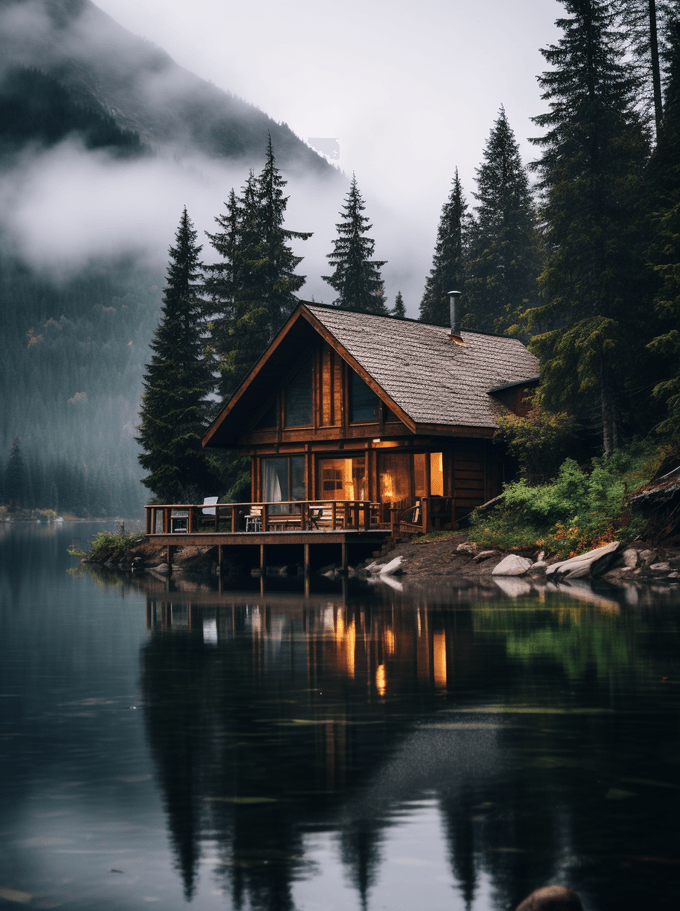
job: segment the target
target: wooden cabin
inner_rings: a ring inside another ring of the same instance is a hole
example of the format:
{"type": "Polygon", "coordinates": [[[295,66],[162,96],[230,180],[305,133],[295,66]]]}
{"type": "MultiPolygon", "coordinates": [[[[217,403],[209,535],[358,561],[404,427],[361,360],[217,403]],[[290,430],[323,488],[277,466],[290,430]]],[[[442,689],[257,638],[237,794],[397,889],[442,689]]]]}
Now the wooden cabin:
{"type": "Polygon", "coordinates": [[[507,465],[502,449],[493,443],[498,410],[527,413],[527,394],[538,383],[538,361],[519,340],[477,332],[458,331],[414,321],[344,310],[313,303],[300,303],[203,437],[203,446],[233,448],[252,458],[252,503],[266,504],[269,520],[302,512],[297,501],[325,506],[302,522],[302,527],[316,527],[323,512],[336,525],[337,511],[353,503],[368,502],[377,506],[369,519],[372,526],[400,523],[406,527],[456,526],[473,508],[501,493],[507,465]]]}

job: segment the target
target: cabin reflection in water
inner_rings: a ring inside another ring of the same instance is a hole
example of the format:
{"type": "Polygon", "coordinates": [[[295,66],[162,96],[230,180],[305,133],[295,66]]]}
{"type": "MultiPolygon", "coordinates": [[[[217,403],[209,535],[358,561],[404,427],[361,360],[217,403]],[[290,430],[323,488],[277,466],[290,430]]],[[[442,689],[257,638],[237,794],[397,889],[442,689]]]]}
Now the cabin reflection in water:
{"type": "MultiPolygon", "coordinates": [[[[622,766],[628,716],[613,714],[612,704],[632,704],[625,677],[638,660],[633,629],[615,614],[573,602],[536,603],[517,612],[482,601],[452,609],[451,597],[408,600],[388,591],[371,600],[272,595],[196,596],[171,591],[147,597],[149,637],[142,654],[145,719],[165,799],[176,859],[189,897],[195,888],[201,851],[219,855],[219,877],[235,908],[294,908],[296,883],[313,877],[310,842],[321,833],[331,833],[330,852],[358,893],[362,908],[371,907],[371,889],[389,907],[389,841],[415,806],[437,816],[452,888],[452,908],[470,908],[483,892],[497,911],[512,907],[559,868],[578,891],[586,876],[594,909],[612,907],[599,892],[617,881],[616,894],[638,896],[651,887],[639,865],[626,874],[619,858],[645,852],[644,826],[617,813],[618,805],[602,803],[605,792],[618,781],[611,769],[622,766]],[[580,697],[579,680],[588,682],[580,697]]],[[[664,754],[662,727],[647,714],[641,720],[646,748],[657,758],[664,754]]],[[[669,793],[647,795],[647,809],[670,828],[676,827],[669,793]]],[[[658,864],[651,873],[668,888],[675,869],[658,864]]],[[[652,779],[652,769],[645,771],[636,752],[636,774],[652,779]]]]}

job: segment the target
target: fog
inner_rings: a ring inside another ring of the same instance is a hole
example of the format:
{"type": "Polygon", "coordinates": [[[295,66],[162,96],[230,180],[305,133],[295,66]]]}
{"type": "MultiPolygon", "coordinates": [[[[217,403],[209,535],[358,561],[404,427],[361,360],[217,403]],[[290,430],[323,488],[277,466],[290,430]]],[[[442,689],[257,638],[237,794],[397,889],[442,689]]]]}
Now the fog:
{"type": "Polygon", "coordinates": [[[215,159],[183,125],[173,99],[187,100],[200,83],[176,67],[157,49],[160,44],[184,67],[245,98],[301,135],[339,137],[344,181],[327,181],[302,168],[280,165],[290,197],[286,227],[314,233],[313,239],[294,246],[304,260],[298,270],[308,278],[300,296],[330,303],[335,292],[322,280],[349,178],[355,171],[372,227],[376,259],[388,261],[383,271],[389,305],[401,289],[410,316],[416,316],[434,247],[439,216],[457,166],[471,205],[475,171],[493,121],[503,103],[526,160],[535,154],[525,139],[537,132],[528,119],[543,110],[534,78],[545,66],[538,49],[556,38],[552,23],[562,8],[555,0],[526,0],[513,4],[492,0],[472,5],[455,0],[432,0],[418,6],[403,2],[277,3],[263,1],[245,6],[200,0],[190,6],[164,0],[100,0],[98,6],[145,41],[135,44],[98,11],[88,8],[74,28],[55,30],[42,0],[14,4],[3,0],[0,30],[14,47],[23,46],[52,66],[66,59],[106,69],[122,103],[130,96],[153,112],[146,122],[157,157],[124,162],[69,140],[48,151],[33,149],[0,176],[6,242],[34,266],[57,277],[97,257],[131,252],[162,268],[184,204],[201,236],[211,230],[231,187],[241,188],[251,167],[258,173],[264,159],[264,141],[260,158],[215,159]]]}

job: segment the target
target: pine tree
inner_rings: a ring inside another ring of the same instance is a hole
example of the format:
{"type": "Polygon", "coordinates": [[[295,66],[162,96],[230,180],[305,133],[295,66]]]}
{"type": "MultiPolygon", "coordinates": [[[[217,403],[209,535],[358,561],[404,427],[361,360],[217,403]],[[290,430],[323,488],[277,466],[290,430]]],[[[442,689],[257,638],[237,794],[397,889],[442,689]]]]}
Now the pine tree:
{"type": "Polygon", "coordinates": [[[371,229],[368,218],[362,214],[365,206],[354,174],[341,214],[342,222],[336,225],[338,236],[333,242],[333,252],[327,255],[334,270],[332,275],[323,277],[339,295],[333,302],[334,306],[369,313],[388,314],[380,270],[386,263],[372,259],[376,242],[365,234],[371,229]]]}
{"type": "Polygon", "coordinates": [[[28,481],[27,470],[24,460],[19,436],[14,436],[8,461],[6,466],[4,478],[4,494],[7,505],[12,509],[20,509],[27,506],[28,481]]]}
{"type": "Polygon", "coordinates": [[[537,280],[541,267],[538,223],[526,171],[522,163],[518,146],[502,106],[483,153],[483,162],[477,170],[477,192],[473,194],[478,201],[470,246],[469,277],[465,288],[466,306],[471,313],[469,321],[475,328],[488,331],[504,332],[515,323],[527,309],[535,305],[537,298],[537,280]]]}
{"type": "MultiPolygon", "coordinates": [[[[448,293],[453,290],[463,291],[467,279],[469,244],[472,220],[469,214],[457,168],[456,168],[450,195],[442,209],[431,271],[426,280],[425,288],[420,307],[420,320],[437,325],[448,326],[450,321],[450,307],[448,293]]],[[[466,303],[464,298],[463,303],[463,317],[467,311],[466,303]]]]}
{"type": "Polygon", "coordinates": [[[660,321],[661,332],[650,344],[650,349],[661,362],[666,376],[654,389],[655,397],[667,402],[668,412],[659,429],[678,435],[680,430],[680,19],[671,25],[669,32],[669,75],[664,101],[663,118],[656,149],[650,164],[653,205],[655,212],[653,220],[655,239],[650,252],[655,270],[662,283],[655,300],[655,308],[660,321]]]}
{"type": "Polygon", "coordinates": [[[197,289],[200,272],[199,256],[202,248],[196,244],[197,235],[185,207],[175,237],[175,246],[171,248],[160,323],[151,343],[152,357],[143,380],[144,391],[137,439],[145,451],[139,455],[140,464],[149,474],[141,482],[153,492],[157,501],[168,503],[199,499],[206,492],[212,480],[207,454],[202,450],[201,441],[208,419],[208,396],[214,383],[209,363],[204,356],[202,305],[197,289]]]}
{"type": "Polygon", "coordinates": [[[293,254],[289,241],[295,239],[307,239],[311,233],[291,231],[283,227],[288,198],[282,194],[286,183],[276,166],[272,145],[269,137],[264,169],[258,178],[251,172],[239,198],[232,189],[226,205],[226,213],[216,219],[221,231],[207,236],[220,257],[219,262],[206,268],[205,290],[210,299],[211,350],[216,358],[219,372],[219,393],[227,400],[254,362],[261,354],[297,303],[295,293],[304,285],[305,277],[294,273],[302,258],[293,254]]]}
{"type": "Polygon", "coordinates": [[[613,30],[613,15],[603,0],[562,0],[571,17],[557,20],[563,34],[558,44],[541,51],[552,68],[539,78],[551,111],[533,119],[538,126],[548,128],[544,136],[533,141],[544,149],[537,166],[543,198],[542,212],[547,224],[546,245],[549,252],[540,285],[544,303],[531,311],[530,326],[551,328],[531,340],[532,349],[541,358],[542,385],[539,398],[544,407],[576,413],[590,403],[601,432],[603,451],[609,454],[618,444],[618,428],[626,407],[626,392],[631,374],[639,368],[646,275],[641,258],[638,210],[641,177],[648,148],[634,104],[634,82],[626,71],[621,52],[621,36],[613,30]]]}
{"type": "Polygon", "coordinates": [[[401,292],[402,291],[398,291],[395,299],[395,303],[391,313],[392,316],[403,320],[406,316],[406,310],[401,292]]]}

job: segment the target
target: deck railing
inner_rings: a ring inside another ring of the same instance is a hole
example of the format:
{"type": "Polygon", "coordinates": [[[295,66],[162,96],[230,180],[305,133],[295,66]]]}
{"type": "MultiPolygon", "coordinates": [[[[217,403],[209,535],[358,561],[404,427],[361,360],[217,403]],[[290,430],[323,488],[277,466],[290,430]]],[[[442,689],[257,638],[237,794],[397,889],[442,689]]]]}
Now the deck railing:
{"type": "Polygon", "coordinates": [[[338,530],[350,529],[366,531],[386,526],[381,523],[382,504],[365,500],[297,500],[293,501],[258,503],[219,503],[214,505],[196,504],[162,504],[146,506],[146,534],[198,533],[202,532],[225,533],[285,531],[338,530]]]}

